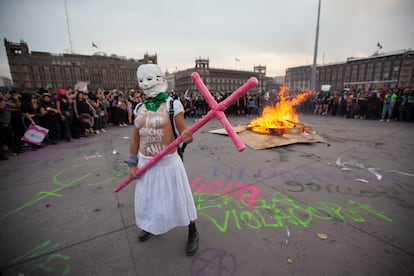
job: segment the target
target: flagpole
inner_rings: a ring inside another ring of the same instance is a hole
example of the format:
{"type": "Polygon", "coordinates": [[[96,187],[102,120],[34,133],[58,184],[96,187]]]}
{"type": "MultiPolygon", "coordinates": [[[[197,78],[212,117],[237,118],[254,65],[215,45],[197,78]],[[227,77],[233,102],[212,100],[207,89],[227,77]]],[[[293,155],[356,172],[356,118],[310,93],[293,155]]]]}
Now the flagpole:
{"type": "Polygon", "coordinates": [[[66,0],[64,0],[65,10],[66,15],[66,19],[68,34],[70,47],[70,51],[71,55],[73,53],[73,49],[71,35],[69,21],[67,6],[67,4],[66,0]]]}
{"type": "Polygon", "coordinates": [[[315,44],[314,51],[314,55],[312,68],[311,75],[311,82],[310,87],[312,91],[316,92],[316,68],[317,60],[318,42],[319,30],[320,12],[321,0],[319,0],[318,9],[317,23],[316,32],[315,44]]]}

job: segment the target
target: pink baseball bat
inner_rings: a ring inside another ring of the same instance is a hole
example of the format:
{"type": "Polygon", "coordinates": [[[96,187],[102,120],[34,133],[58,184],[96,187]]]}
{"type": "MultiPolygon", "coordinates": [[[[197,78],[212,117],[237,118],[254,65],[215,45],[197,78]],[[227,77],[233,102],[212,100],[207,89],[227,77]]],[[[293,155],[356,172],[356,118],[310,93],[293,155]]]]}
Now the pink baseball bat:
{"type": "MultiPolygon", "coordinates": [[[[229,136],[233,141],[239,151],[246,149],[244,144],[237,135],[228,121],[223,111],[229,107],[233,102],[246,93],[250,89],[256,86],[258,82],[256,78],[252,77],[244,84],[223,101],[219,103],[216,102],[202,81],[198,73],[195,72],[190,75],[193,81],[199,89],[209,104],[210,110],[203,118],[199,120],[187,130],[193,134],[200,128],[210,121],[213,117],[217,117],[226,130],[229,136]]],[[[138,177],[151,167],[163,157],[179,145],[182,141],[182,137],[179,136],[143,166],[137,169],[136,173],[136,177],[138,177]]],[[[132,181],[134,179],[128,178],[122,181],[114,190],[114,192],[118,192],[132,181]]]]}

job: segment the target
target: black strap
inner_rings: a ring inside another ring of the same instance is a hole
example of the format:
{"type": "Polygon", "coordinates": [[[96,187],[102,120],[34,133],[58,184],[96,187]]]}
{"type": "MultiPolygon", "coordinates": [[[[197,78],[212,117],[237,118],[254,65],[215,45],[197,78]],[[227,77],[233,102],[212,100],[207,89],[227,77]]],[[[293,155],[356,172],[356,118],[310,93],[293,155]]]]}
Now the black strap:
{"type": "MultiPolygon", "coordinates": [[[[178,136],[175,130],[174,117],[174,108],[173,103],[174,105],[174,99],[170,100],[170,106],[169,110],[170,120],[172,128],[174,135],[174,139],[177,139],[178,136]]],[[[182,146],[177,148],[177,151],[183,161],[183,156],[185,149],[187,145],[186,143],[182,143],[184,144],[182,146]]]]}

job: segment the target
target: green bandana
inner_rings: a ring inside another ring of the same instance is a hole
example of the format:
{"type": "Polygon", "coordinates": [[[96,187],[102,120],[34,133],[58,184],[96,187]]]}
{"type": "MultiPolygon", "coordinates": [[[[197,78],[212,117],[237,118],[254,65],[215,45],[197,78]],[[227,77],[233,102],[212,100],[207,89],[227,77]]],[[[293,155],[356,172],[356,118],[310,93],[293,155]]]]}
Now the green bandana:
{"type": "Polygon", "coordinates": [[[169,97],[167,93],[164,92],[159,94],[155,97],[149,98],[147,96],[144,100],[144,103],[146,107],[148,110],[156,112],[160,106],[163,102],[166,102],[166,99],[169,97]]]}

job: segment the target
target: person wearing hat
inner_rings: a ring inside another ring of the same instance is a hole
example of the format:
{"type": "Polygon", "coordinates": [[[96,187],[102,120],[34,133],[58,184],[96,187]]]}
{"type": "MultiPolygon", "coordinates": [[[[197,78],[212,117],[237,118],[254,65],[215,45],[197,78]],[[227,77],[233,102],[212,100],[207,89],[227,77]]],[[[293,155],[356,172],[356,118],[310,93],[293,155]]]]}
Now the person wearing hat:
{"type": "Polygon", "coordinates": [[[49,130],[48,135],[48,141],[52,144],[57,144],[60,139],[61,130],[59,120],[58,122],[59,111],[56,107],[51,100],[51,95],[47,92],[42,93],[42,99],[39,105],[39,125],[49,130]]]}

